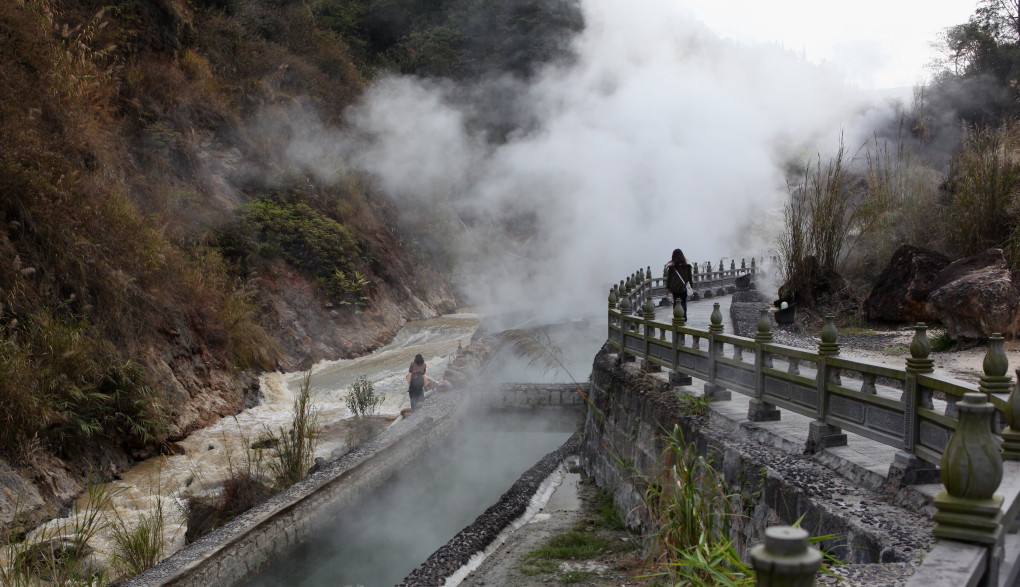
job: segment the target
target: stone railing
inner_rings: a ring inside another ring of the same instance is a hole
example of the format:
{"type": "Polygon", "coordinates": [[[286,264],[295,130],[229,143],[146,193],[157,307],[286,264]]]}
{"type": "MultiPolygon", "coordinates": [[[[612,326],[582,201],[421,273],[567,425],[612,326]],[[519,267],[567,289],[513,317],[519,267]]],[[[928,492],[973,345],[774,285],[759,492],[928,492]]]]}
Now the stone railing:
{"type": "MultiPolygon", "coordinates": [[[[738,286],[738,279],[745,278],[749,283],[758,273],[754,257],[749,264],[742,258],[738,268],[735,260],[730,260],[730,267],[726,268],[723,260],[719,261],[718,269],[713,270],[710,263],[692,263],[692,285],[694,289],[690,299],[693,301],[734,292],[738,286]]],[[[666,289],[664,276],[653,276],[651,265],[644,269],[640,269],[613,287],[618,298],[626,291],[632,308],[638,314],[647,301],[670,296],[666,289]]]]}
{"type": "Polygon", "coordinates": [[[1011,384],[1002,336],[992,335],[978,386],[933,374],[933,362],[925,325],[917,324],[904,367],[900,368],[840,357],[834,316],[827,316],[816,352],[773,343],[769,310],[762,308],[753,339],[725,334],[720,306],[716,302],[707,331],[686,326],[682,311],[676,307],[671,322],[656,322],[652,295],[645,295],[641,308],[631,307],[634,290],[654,291],[654,278],[614,287],[609,296],[608,339],[622,361],[640,360],[647,371],[669,370],[671,382],[685,383],[694,378],[704,381],[705,392],[713,401],[728,400],[732,391],[749,397],[748,421],[778,420],[783,409],[811,418],[805,452],[847,444],[845,430],[900,450],[887,478],[902,484],[941,482],[946,488],[935,498],[937,553],[930,554],[911,585],[1013,585],[1020,574],[1020,537],[1016,534],[1020,500],[1020,392],[1011,384]]]}

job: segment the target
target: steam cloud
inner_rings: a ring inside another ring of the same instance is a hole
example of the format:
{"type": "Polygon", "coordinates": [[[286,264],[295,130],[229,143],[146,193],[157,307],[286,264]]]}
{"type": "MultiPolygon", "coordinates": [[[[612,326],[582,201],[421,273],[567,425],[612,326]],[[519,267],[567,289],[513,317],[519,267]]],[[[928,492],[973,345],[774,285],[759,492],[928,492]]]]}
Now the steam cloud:
{"type": "Polygon", "coordinates": [[[486,253],[482,263],[465,263],[463,281],[479,303],[491,303],[502,309],[528,309],[546,319],[568,315],[602,314],[610,285],[645,265],[657,273],[673,248],[680,247],[694,261],[767,254],[782,223],[782,208],[787,192],[782,165],[792,158],[805,163],[838,147],[841,132],[849,149],[855,149],[895,114],[892,107],[851,89],[834,73],[774,45],[746,46],[722,39],[670,0],[584,1],[586,29],[574,42],[578,58],[570,65],[551,65],[531,84],[500,78],[466,90],[452,85],[403,77],[382,78],[348,114],[349,129],[334,132],[305,118],[288,154],[292,160],[327,174],[341,167],[371,172],[391,196],[450,207],[466,217],[492,219],[471,224],[467,239],[486,253]],[[489,141],[475,122],[503,115],[519,128],[500,142],[489,141]],[[530,239],[509,241],[504,234],[507,222],[535,224],[530,239]]]}

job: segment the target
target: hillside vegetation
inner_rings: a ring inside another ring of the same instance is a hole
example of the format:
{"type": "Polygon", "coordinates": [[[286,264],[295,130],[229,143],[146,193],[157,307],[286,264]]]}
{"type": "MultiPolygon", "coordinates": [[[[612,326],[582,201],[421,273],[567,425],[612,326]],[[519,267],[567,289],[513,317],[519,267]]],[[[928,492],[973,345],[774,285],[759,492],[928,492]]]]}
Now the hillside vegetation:
{"type": "Polygon", "coordinates": [[[10,490],[0,494],[0,525],[9,526],[16,506],[27,524],[46,515],[80,492],[87,476],[102,478],[193,429],[258,401],[255,377],[261,369],[302,367],[316,360],[361,354],[390,337],[407,319],[453,310],[458,304],[454,286],[443,279],[445,247],[419,218],[388,201],[366,177],[339,169],[330,179],[280,161],[290,136],[267,131],[265,122],[296,108],[314,111],[326,124],[342,126],[344,111],[378,73],[388,71],[467,78],[495,68],[526,76],[538,62],[566,56],[566,37],[581,26],[576,4],[564,1],[284,0],[13,0],[0,3],[0,262],[0,469],[10,490]],[[483,27],[501,27],[483,43],[475,33],[483,27]]]}
{"type": "Polygon", "coordinates": [[[892,127],[877,129],[873,139],[862,145],[836,144],[834,157],[790,162],[790,199],[786,206],[784,229],[775,248],[786,285],[779,296],[807,303],[825,302],[843,322],[862,321],[860,304],[895,251],[903,243],[931,248],[955,260],[1000,247],[1015,276],[1020,268],[1020,88],[1020,3],[997,0],[981,0],[969,22],[946,29],[939,44],[940,52],[931,84],[916,89],[912,105],[903,108],[892,127]],[[812,291],[827,290],[821,301],[812,291]]]}

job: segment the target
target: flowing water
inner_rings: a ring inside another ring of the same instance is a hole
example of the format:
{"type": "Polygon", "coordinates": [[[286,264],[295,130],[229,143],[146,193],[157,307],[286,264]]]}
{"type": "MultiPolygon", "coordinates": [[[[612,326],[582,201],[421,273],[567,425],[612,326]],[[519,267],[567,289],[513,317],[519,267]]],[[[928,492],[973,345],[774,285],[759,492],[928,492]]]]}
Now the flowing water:
{"type": "MultiPolygon", "coordinates": [[[[244,469],[252,452],[249,445],[268,430],[288,429],[293,418],[293,400],[307,374],[299,372],[286,374],[277,372],[264,375],[260,381],[264,402],[231,418],[225,418],[179,442],[185,454],[149,459],[124,472],[121,479],[106,485],[105,489],[113,495],[114,512],[107,512],[110,520],[118,519],[129,528],[153,514],[161,504],[166,527],[166,556],[183,547],[186,527],[186,500],[190,497],[214,496],[232,472],[244,469]]],[[[319,424],[327,425],[350,417],[344,398],[350,385],[360,376],[365,376],[384,399],[378,412],[394,418],[410,403],[404,376],[415,354],[421,353],[426,360],[430,377],[440,378],[459,347],[468,345],[481,319],[477,314],[462,313],[409,323],[396,336],[392,342],[369,355],[355,359],[323,362],[311,370],[310,386],[319,424]]],[[[349,440],[329,434],[317,447],[315,455],[328,458],[332,453],[349,448],[349,440]]],[[[89,542],[104,559],[113,551],[112,532],[108,528],[89,542]]],[[[73,525],[82,513],[53,521],[37,530],[36,535],[51,535],[73,525]]],[[[87,496],[80,499],[76,509],[83,513],[88,507],[87,496]]]]}
{"type": "Polygon", "coordinates": [[[579,412],[564,410],[519,411],[498,410],[488,413],[474,414],[425,456],[398,473],[364,503],[344,514],[286,558],[279,561],[249,583],[249,587],[390,586],[396,584],[491,505],[529,468],[568,439],[578,423],[579,412]]]}

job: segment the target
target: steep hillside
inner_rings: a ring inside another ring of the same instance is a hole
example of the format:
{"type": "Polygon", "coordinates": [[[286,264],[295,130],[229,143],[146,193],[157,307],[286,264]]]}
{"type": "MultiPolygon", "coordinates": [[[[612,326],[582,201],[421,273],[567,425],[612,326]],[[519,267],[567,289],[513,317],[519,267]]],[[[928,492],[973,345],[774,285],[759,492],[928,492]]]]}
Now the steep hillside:
{"type": "Polygon", "coordinates": [[[0,213],[0,470],[0,524],[9,525],[17,508],[25,524],[51,514],[81,491],[87,478],[103,478],[187,432],[257,402],[256,375],[265,368],[297,369],[318,360],[364,353],[387,339],[408,319],[454,310],[457,297],[443,279],[444,260],[423,254],[429,240],[364,179],[341,174],[328,185],[304,170],[284,167],[274,157],[288,139],[264,131],[275,110],[306,105],[334,124],[365,84],[364,73],[350,60],[345,43],[318,28],[305,2],[245,2],[242,8],[180,0],[122,2],[17,0],[0,4],[0,213]],[[433,278],[416,279],[426,267],[433,278]]]}

